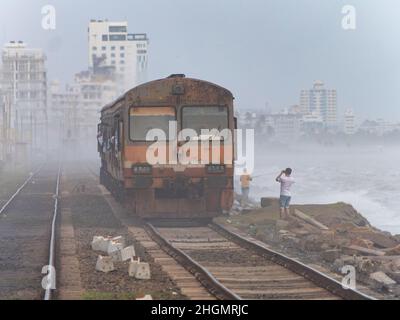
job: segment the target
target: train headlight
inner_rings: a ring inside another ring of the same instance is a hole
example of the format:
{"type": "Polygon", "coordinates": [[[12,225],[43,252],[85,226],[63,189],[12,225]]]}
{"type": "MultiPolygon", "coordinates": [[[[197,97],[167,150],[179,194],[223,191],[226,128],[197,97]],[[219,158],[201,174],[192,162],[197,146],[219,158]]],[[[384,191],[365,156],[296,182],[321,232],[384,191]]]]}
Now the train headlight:
{"type": "Polygon", "coordinates": [[[225,165],[209,165],[207,166],[206,167],[207,173],[212,174],[218,174],[225,173],[225,169],[226,169],[225,165]]]}
{"type": "Polygon", "coordinates": [[[152,167],[149,165],[134,165],[132,168],[134,174],[137,175],[148,175],[152,173],[152,167]]]}

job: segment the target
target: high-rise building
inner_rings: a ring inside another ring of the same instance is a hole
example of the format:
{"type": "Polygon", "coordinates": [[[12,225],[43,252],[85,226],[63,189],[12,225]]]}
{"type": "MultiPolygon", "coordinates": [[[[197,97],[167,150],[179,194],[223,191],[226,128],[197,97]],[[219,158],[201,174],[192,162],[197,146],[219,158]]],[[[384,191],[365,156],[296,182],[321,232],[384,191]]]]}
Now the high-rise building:
{"type": "Polygon", "coordinates": [[[95,74],[90,70],[79,72],[75,75],[74,82],[63,89],[57,81],[51,81],[49,98],[51,106],[52,126],[56,141],[60,141],[73,142],[77,147],[82,146],[95,146],[94,142],[97,132],[97,126],[99,122],[101,108],[115,99],[117,93],[115,82],[109,76],[102,74],[95,74]]]}
{"type": "Polygon", "coordinates": [[[128,90],[146,81],[147,68],[148,62],[148,47],[149,41],[146,34],[136,34],[128,33],[128,22],[124,21],[116,22],[111,22],[107,20],[91,20],[88,29],[89,57],[89,68],[95,72],[100,67],[109,67],[113,69],[116,77],[117,82],[121,92],[128,90]]]}
{"type": "Polygon", "coordinates": [[[344,133],[348,135],[351,135],[355,133],[356,132],[355,123],[355,117],[354,113],[352,109],[347,109],[344,115],[344,133]]]}
{"type": "Polygon", "coordinates": [[[303,114],[315,114],[320,115],[324,122],[326,126],[331,127],[336,126],[337,122],[337,90],[325,89],[323,81],[315,81],[312,89],[306,90],[301,90],[300,103],[300,107],[303,114]]]}
{"type": "Polygon", "coordinates": [[[28,48],[24,42],[20,41],[17,42],[13,41],[5,45],[2,52],[2,69],[0,79],[3,95],[7,99],[10,111],[9,118],[9,123],[16,135],[15,140],[19,142],[28,143],[32,144],[36,146],[43,145],[47,138],[47,75],[45,63],[46,57],[41,49],[36,49],[28,48]]]}

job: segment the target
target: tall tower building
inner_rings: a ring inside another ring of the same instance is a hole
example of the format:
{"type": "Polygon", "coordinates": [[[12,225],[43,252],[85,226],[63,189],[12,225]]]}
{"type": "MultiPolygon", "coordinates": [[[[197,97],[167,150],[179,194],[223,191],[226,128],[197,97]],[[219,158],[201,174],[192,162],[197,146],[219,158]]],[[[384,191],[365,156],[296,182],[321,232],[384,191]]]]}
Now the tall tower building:
{"type": "Polygon", "coordinates": [[[20,142],[30,143],[37,145],[44,142],[47,138],[47,75],[45,63],[46,57],[41,49],[36,49],[28,48],[24,42],[20,41],[17,42],[13,41],[5,45],[2,52],[2,69],[0,78],[3,95],[8,99],[10,107],[10,125],[15,129],[16,139],[20,142]]]}
{"type": "Polygon", "coordinates": [[[354,113],[352,109],[347,109],[344,115],[344,133],[348,135],[350,135],[354,134],[356,130],[355,127],[355,117],[354,113]]]}
{"type": "Polygon", "coordinates": [[[133,34],[128,32],[128,23],[125,21],[115,22],[111,22],[107,20],[91,20],[88,29],[89,59],[89,68],[95,72],[99,68],[109,67],[113,70],[119,87],[121,92],[128,90],[146,81],[148,60],[148,47],[149,41],[146,34],[133,34]]]}
{"type": "Polygon", "coordinates": [[[337,122],[337,90],[325,89],[323,81],[315,81],[312,89],[306,90],[301,90],[300,101],[300,108],[303,114],[307,115],[312,114],[319,115],[323,120],[326,126],[336,126],[337,122]]]}

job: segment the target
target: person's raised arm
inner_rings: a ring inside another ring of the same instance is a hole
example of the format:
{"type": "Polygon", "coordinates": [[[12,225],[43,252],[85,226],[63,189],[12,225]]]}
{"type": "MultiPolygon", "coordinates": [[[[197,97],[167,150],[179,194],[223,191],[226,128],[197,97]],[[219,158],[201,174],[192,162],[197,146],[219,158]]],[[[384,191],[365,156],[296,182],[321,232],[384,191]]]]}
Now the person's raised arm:
{"type": "Polygon", "coordinates": [[[284,170],[277,176],[276,181],[276,182],[280,182],[280,179],[285,172],[284,170]]]}

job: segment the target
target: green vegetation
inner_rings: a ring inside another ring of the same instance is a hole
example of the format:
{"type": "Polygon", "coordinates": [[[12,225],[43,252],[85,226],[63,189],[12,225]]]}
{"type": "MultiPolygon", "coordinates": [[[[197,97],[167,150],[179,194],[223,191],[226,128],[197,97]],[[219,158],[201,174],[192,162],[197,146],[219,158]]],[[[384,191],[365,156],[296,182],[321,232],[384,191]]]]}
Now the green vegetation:
{"type": "MultiPolygon", "coordinates": [[[[90,291],[86,291],[82,296],[82,300],[134,300],[139,297],[144,297],[145,295],[144,293],[122,292],[110,292],[90,291]]],[[[154,299],[159,300],[167,300],[171,299],[170,293],[157,291],[155,292],[145,293],[150,294],[154,299]]]]}
{"type": "Polygon", "coordinates": [[[88,291],[83,294],[82,298],[85,300],[135,300],[137,296],[133,293],[127,292],[118,293],[110,292],[106,292],[88,291]]]}

